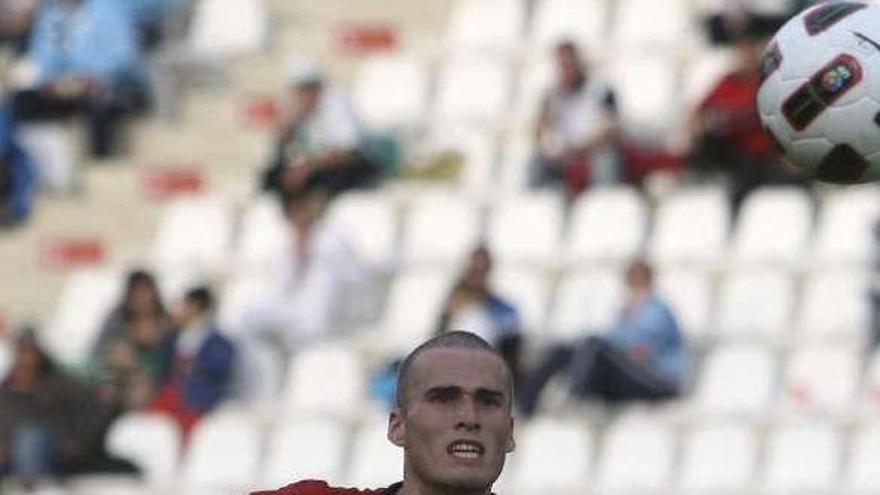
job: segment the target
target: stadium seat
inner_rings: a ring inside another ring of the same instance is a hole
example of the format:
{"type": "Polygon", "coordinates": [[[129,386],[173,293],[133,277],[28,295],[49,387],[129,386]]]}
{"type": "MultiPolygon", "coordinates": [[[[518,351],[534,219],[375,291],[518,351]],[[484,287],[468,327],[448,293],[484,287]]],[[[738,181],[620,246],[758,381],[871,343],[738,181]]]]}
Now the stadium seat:
{"type": "Polygon", "coordinates": [[[838,478],[841,465],[842,444],[838,433],[831,425],[810,421],[787,423],[770,433],[768,440],[764,489],[770,494],[816,493],[829,493],[838,478]]]}
{"type": "Polygon", "coordinates": [[[529,140],[532,139],[534,126],[540,114],[541,104],[546,93],[553,85],[555,78],[555,71],[553,53],[548,47],[547,52],[536,55],[535,59],[526,61],[517,78],[517,87],[513,104],[513,112],[512,119],[515,129],[525,132],[529,140]]]}
{"type": "Polygon", "coordinates": [[[768,270],[742,270],[733,273],[724,279],[719,290],[719,299],[715,323],[720,337],[729,338],[758,338],[773,343],[778,343],[785,335],[789,327],[794,307],[794,282],[785,272],[768,270]]]}
{"type": "Polygon", "coordinates": [[[696,41],[697,35],[694,18],[689,11],[689,0],[670,0],[662,3],[651,0],[619,0],[616,5],[614,26],[612,37],[616,47],[623,48],[671,52],[686,49],[696,41]]]}
{"type": "Polygon", "coordinates": [[[875,353],[871,357],[867,358],[867,362],[865,372],[861,401],[864,408],[872,414],[880,409],[880,353],[875,353]]]}
{"type": "Polygon", "coordinates": [[[519,310],[523,332],[535,335],[544,335],[550,295],[550,288],[545,274],[539,270],[531,270],[515,268],[499,268],[495,273],[491,282],[492,286],[497,294],[511,302],[519,310]]]}
{"type": "Polygon", "coordinates": [[[363,421],[364,425],[355,435],[347,477],[347,486],[378,487],[387,486],[400,480],[403,469],[403,449],[391,444],[387,437],[387,415],[373,415],[368,417],[363,421]]]}
{"type": "Polygon", "coordinates": [[[313,415],[317,417],[342,419],[354,416],[362,404],[366,386],[364,382],[365,371],[355,350],[338,342],[331,341],[306,347],[295,354],[290,365],[287,381],[285,402],[288,410],[299,415],[313,415]],[[319,381],[315,377],[323,377],[319,381]]]}
{"type": "Polygon", "coordinates": [[[193,430],[183,467],[183,481],[186,493],[198,494],[217,493],[247,493],[257,479],[262,443],[262,435],[253,418],[242,412],[230,409],[224,409],[212,413],[202,419],[193,430]]]}
{"type": "Polygon", "coordinates": [[[753,344],[729,344],[717,348],[708,356],[696,388],[693,399],[696,410],[703,416],[742,416],[748,418],[761,417],[768,413],[775,395],[779,369],[773,353],[767,349],[753,344]]]}
{"type": "Polygon", "coordinates": [[[547,266],[558,260],[559,249],[563,226],[563,207],[561,197],[554,194],[526,194],[505,198],[494,204],[489,220],[488,233],[488,244],[500,264],[528,264],[542,266],[547,266]]]}
{"type": "Polygon", "coordinates": [[[234,248],[234,258],[239,272],[271,273],[278,265],[279,260],[289,253],[292,248],[292,230],[287,221],[279,200],[275,195],[264,194],[252,201],[247,207],[242,218],[240,230],[234,248]]]}
{"type": "Polygon", "coordinates": [[[440,313],[451,289],[455,274],[443,271],[412,270],[398,276],[392,283],[389,294],[384,316],[380,325],[381,334],[374,343],[378,346],[390,347],[391,351],[408,352],[433,333],[439,320],[440,313]]]}
{"type": "Polygon", "coordinates": [[[153,259],[160,273],[185,273],[195,278],[220,274],[229,262],[233,230],[233,211],[226,198],[218,196],[201,196],[174,201],[165,209],[152,244],[153,259]]]}
{"type": "Polygon", "coordinates": [[[403,249],[405,261],[410,264],[435,266],[456,270],[460,267],[477,243],[480,234],[481,218],[478,205],[468,197],[457,194],[438,194],[421,194],[415,198],[415,203],[410,207],[405,224],[403,249]]]}
{"type": "Polygon", "coordinates": [[[699,270],[671,268],[658,271],[655,276],[655,286],[659,295],[669,303],[683,331],[691,337],[703,337],[708,333],[711,310],[714,299],[712,289],[708,275],[703,271],[699,270]]]}
{"type": "Polygon", "coordinates": [[[687,60],[683,73],[684,79],[684,105],[687,110],[691,111],[699,106],[715,86],[735,65],[735,50],[728,47],[707,46],[699,49],[687,60]]]}
{"type": "Polygon", "coordinates": [[[726,196],[720,187],[707,187],[681,190],[665,199],[660,203],[656,213],[653,234],[649,243],[649,254],[652,260],[659,264],[681,264],[708,265],[718,261],[727,239],[730,222],[730,213],[726,196]]]}
{"type": "Polygon", "coordinates": [[[622,125],[635,136],[653,142],[662,142],[677,131],[685,112],[681,98],[678,76],[680,71],[679,62],[674,58],[638,50],[630,52],[616,52],[614,58],[607,64],[609,80],[618,98],[622,125]],[[652,81],[647,86],[643,81],[652,81]]]}
{"type": "Polygon", "coordinates": [[[488,196],[495,186],[493,179],[496,155],[496,143],[491,133],[484,132],[479,126],[460,124],[452,125],[436,125],[428,131],[428,135],[421,148],[429,155],[438,156],[451,153],[461,160],[460,164],[461,168],[455,177],[458,188],[465,194],[474,194],[480,197],[488,196]]]}
{"type": "Polygon", "coordinates": [[[262,0],[197,0],[188,34],[187,47],[194,60],[212,60],[216,61],[253,53],[265,46],[268,34],[268,12],[262,0]]]}
{"type": "Polygon", "coordinates": [[[512,82],[509,68],[502,62],[466,56],[458,56],[449,60],[443,69],[439,79],[432,127],[441,127],[452,125],[477,126],[484,129],[494,129],[500,124],[509,105],[509,96],[512,82]]]}
{"type": "Polygon", "coordinates": [[[758,439],[752,429],[745,423],[723,423],[699,427],[689,433],[684,443],[679,486],[684,493],[732,493],[745,490],[756,472],[759,447],[758,439]]]}
{"type": "Polygon", "coordinates": [[[396,131],[414,131],[424,124],[423,119],[427,111],[429,79],[427,67],[413,58],[391,55],[381,55],[366,59],[360,67],[355,81],[353,100],[359,116],[368,129],[379,132],[396,131]]]}
{"type": "Polygon", "coordinates": [[[351,192],[337,198],[329,208],[327,221],[332,223],[354,244],[354,248],[365,261],[378,265],[387,265],[393,261],[397,250],[397,213],[393,198],[388,192],[351,192]]]}
{"type": "Polygon", "coordinates": [[[877,468],[880,464],[880,424],[875,419],[863,425],[854,432],[848,459],[848,468],[845,477],[845,485],[852,493],[865,494],[875,491],[880,484],[880,472],[877,468]]]}
{"type": "Polygon", "coordinates": [[[116,270],[90,269],[77,271],[69,275],[50,323],[41,330],[41,340],[50,354],[64,364],[74,366],[85,364],[95,344],[105,318],[122,297],[124,275],[116,270]]]}
{"type": "Polygon", "coordinates": [[[519,0],[459,0],[454,6],[447,32],[447,45],[450,50],[457,52],[483,53],[495,55],[510,55],[519,44],[526,20],[526,2],[519,0]]]}
{"type": "Polygon", "coordinates": [[[560,282],[551,312],[550,323],[551,334],[559,338],[577,338],[589,333],[604,333],[615,323],[625,295],[625,291],[622,274],[619,270],[607,269],[596,270],[571,272],[560,282]]]}
{"type": "Polygon", "coordinates": [[[598,188],[581,195],[574,205],[568,230],[567,247],[567,258],[571,263],[586,264],[592,263],[624,262],[635,256],[642,247],[648,227],[648,210],[642,195],[630,188],[598,188]]]}
{"type": "Polygon", "coordinates": [[[841,414],[851,412],[857,395],[860,378],[860,361],[858,352],[854,348],[837,346],[831,347],[822,345],[796,349],[790,357],[786,367],[787,405],[796,410],[802,410],[841,414]]]}
{"type": "Polygon", "coordinates": [[[760,189],[750,194],[742,205],[731,251],[733,262],[741,265],[748,264],[769,264],[785,266],[795,266],[801,261],[807,248],[806,242],[811,230],[812,208],[809,198],[802,189],[777,187],[760,189]]]}
{"type": "Polygon", "coordinates": [[[69,481],[65,489],[60,492],[36,490],[34,495],[48,495],[52,494],[65,495],[153,495],[156,491],[133,476],[119,475],[98,474],[96,475],[84,475],[78,476],[69,481]]]}
{"type": "Polygon", "coordinates": [[[518,436],[516,455],[518,468],[515,473],[512,484],[518,494],[557,493],[584,493],[591,478],[595,442],[590,432],[584,428],[581,422],[556,419],[540,419],[528,424],[518,436]]]}
{"type": "Polygon", "coordinates": [[[675,436],[672,431],[654,419],[650,418],[627,417],[616,421],[607,432],[603,446],[603,454],[599,466],[598,481],[599,493],[630,493],[660,489],[672,482],[673,467],[675,451],[675,436]],[[638,452],[638,462],[634,462],[633,454],[638,452]]]}
{"type": "Polygon", "coordinates": [[[181,440],[178,426],[170,417],[162,414],[139,412],[131,412],[122,416],[113,423],[107,434],[106,445],[108,453],[131,462],[140,468],[145,482],[154,489],[171,488],[175,481],[179,465],[181,440]]]}
{"type": "Polygon", "coordinates": [[[533,149],[533,140],[531,134],[525,133],[517,133],[508,138],[503,146],[500,164],[499,179],[500,183],[495,185],[512,194],[524,194],[528,188],[530,176],[530,165],[533,149]]]}
{"type": "Polygon", "coordinates": [[[861,342],[866,339],[870,325],[870,291],[866,274],[862,272],[831,270],[825,270],[811,275],[805,286],[801,302],[797,327],[801,339],[830,341],[837,340],[861,342]]]}
{"type": "Polygon", "coordinates": [[[346,451],[347,433],[345,425],[332,419],[294,416],[293,418],[284,417],[270,438],[260,478],[263,488],[272,488],[287,485],[295,480],[310,479],[322,479],[337,484],[342,481],[343,460],[346,451]]]}
{"type": "Polygon", "coordinates": [[[535,3],[530,41],[530,51],[534,58],[551,56],[551,49],[558,42],[564,40],[572,40],[581,45],[589,57],[603,53],[603,49],[607,38],[608,14],[607,2],[600,0],[543,0],[535,3]]]}
{"type": "Polygon", "coordinates": [[[821,265],[839,266],[843,264],[859,268],[865,266],[873,259],[876,248],[875,232],[877,223],[880,218],[880,203],[877,186],[861,186],[836,192],[825,200],[817,221],[817,228],[812,261],[821,265]]]}

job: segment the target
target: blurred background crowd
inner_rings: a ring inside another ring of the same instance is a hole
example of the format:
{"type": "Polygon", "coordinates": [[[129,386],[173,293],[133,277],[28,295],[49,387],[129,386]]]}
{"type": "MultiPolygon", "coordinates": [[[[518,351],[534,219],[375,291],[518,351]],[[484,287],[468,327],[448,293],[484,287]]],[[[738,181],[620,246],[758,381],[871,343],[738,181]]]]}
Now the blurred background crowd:
{"type": "Polygon", "coordinates": [[[880,290],[873,290],[880,198],[874,185],[843,188],[812,184],[780,160],[754,109],[765,43],[786,19],[812,2],[788,0],[425,0],[412,1],[146,0],[0,0],[0,493],[236,493],[311,476],[351,485],[383,485],[398,480],[401,454],[383,438],[400,358],[428,336],[451,329],[473,330],[497,347],[516,374],[519,443],[497,493],[880,493],[880,359],[874,349],[880,332],[880,290]]]}

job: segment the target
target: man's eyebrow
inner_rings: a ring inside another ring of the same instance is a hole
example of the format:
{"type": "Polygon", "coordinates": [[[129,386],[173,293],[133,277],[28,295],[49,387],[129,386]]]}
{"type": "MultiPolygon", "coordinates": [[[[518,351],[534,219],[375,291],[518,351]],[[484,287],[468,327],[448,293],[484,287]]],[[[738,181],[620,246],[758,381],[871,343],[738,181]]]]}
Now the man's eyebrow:
{"type": "Polygon", "coordinates": [[[500,390],[483,388],[478,388],[475,395],[481,396],[502,399],[506,398],[506,394],[500,390]]]}
{"type": "Polygon", "coordinates": [[[425,393],[426,396],[438,395],[443,394],[451,394],[460,393],[462,389],[461,387],[454,385],[443,385],[429,388],[425,393]]]}

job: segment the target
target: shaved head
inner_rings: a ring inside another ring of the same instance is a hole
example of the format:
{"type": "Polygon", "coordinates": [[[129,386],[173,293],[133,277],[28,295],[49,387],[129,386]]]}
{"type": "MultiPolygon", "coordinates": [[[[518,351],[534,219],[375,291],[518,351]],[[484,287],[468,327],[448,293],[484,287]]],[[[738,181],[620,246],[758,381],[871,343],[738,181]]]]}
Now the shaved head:
{"type": "Polygon", "coordinates": [[[506,384],[506,390],[512,401],[513,394],[513,382],[512,373],[500,353],[490,344],[482,338],[472,333],[464,331],[449,331],[436,336],[420,345],[405,358],[399,369],[396,394],[396,403],[398,408],[405,409],[408,403],[409,391],[412,385],[414,377],[413,368],[418,359],[423,353],[435,349],[462,349],[485,352],[495,356],[503,365],[506,384]]]}

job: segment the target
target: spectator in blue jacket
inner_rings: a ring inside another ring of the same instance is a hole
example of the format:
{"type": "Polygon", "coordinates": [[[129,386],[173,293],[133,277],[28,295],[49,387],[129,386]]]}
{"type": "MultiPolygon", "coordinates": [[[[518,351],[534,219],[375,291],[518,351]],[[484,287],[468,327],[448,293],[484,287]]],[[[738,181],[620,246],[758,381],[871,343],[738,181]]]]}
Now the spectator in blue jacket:
{"type": "Polygon", "coordinates": [[[141,47],[147,50],[155,48],[163,40],[165,33],[165,28],[168,23],[168,17],[186,5],[187,0],[126,0],[124,3],[130,13],[133,24],[137,32],[139,42],[141,47]]]}
{"type": "Polygon", "coordinates": [[[667,304],[654,293],[651,267],[639,259],[629,266],[626,276],[628,296],[617,323],[607,335],[592,335],[573,345],[558,345],[550,351],[534,373],[527,378],[518,395],[521,412],[529,417],[536,411],[541,391],[554,375],[565,371],[571,383],[571,393],[580,398],[597,398],[612,402],[636,400],[658,400],[672,398],[679,394],[685,381],[688,363],[686,345],[675,316],[667,304]]]}
{"type": "Polygon", "coordinates": [[[190,290],[186,295],[182,307],[177,317],[179,329],[166,338],[162,346],[160,388],[149,409],[167,413],[176,419],[185,438],[201,417],[212,410],[227,397],[235,363],[236,351],[232,342],[220,333],[212,318],[214,303],[212,293],[206,288],[201,287],[190,290]]]}
{"type": "Polygon", "coordinates": [[[148,98],[147,79],[131,15],[118,0],[46,0],[39,10],[30,43],[28,56],[36,63],[35,87],[15,93],[13,104],[15,118],[20,121],[54,120],[85,113],[88,121],[92,156],[99,158],[107,157],[117,151],[117,135],[118,124],[123,116],[137,113],[146,109],[148,98]]]}
{"type": "Polygon", "coordinates": [[[14,139],[13,124],[10,114],[4,108],[0,107],[0,228],[17,225],[24,221],[30,213],[37,182],[36,177],[36,169],[28,156],[14,139]]]}

